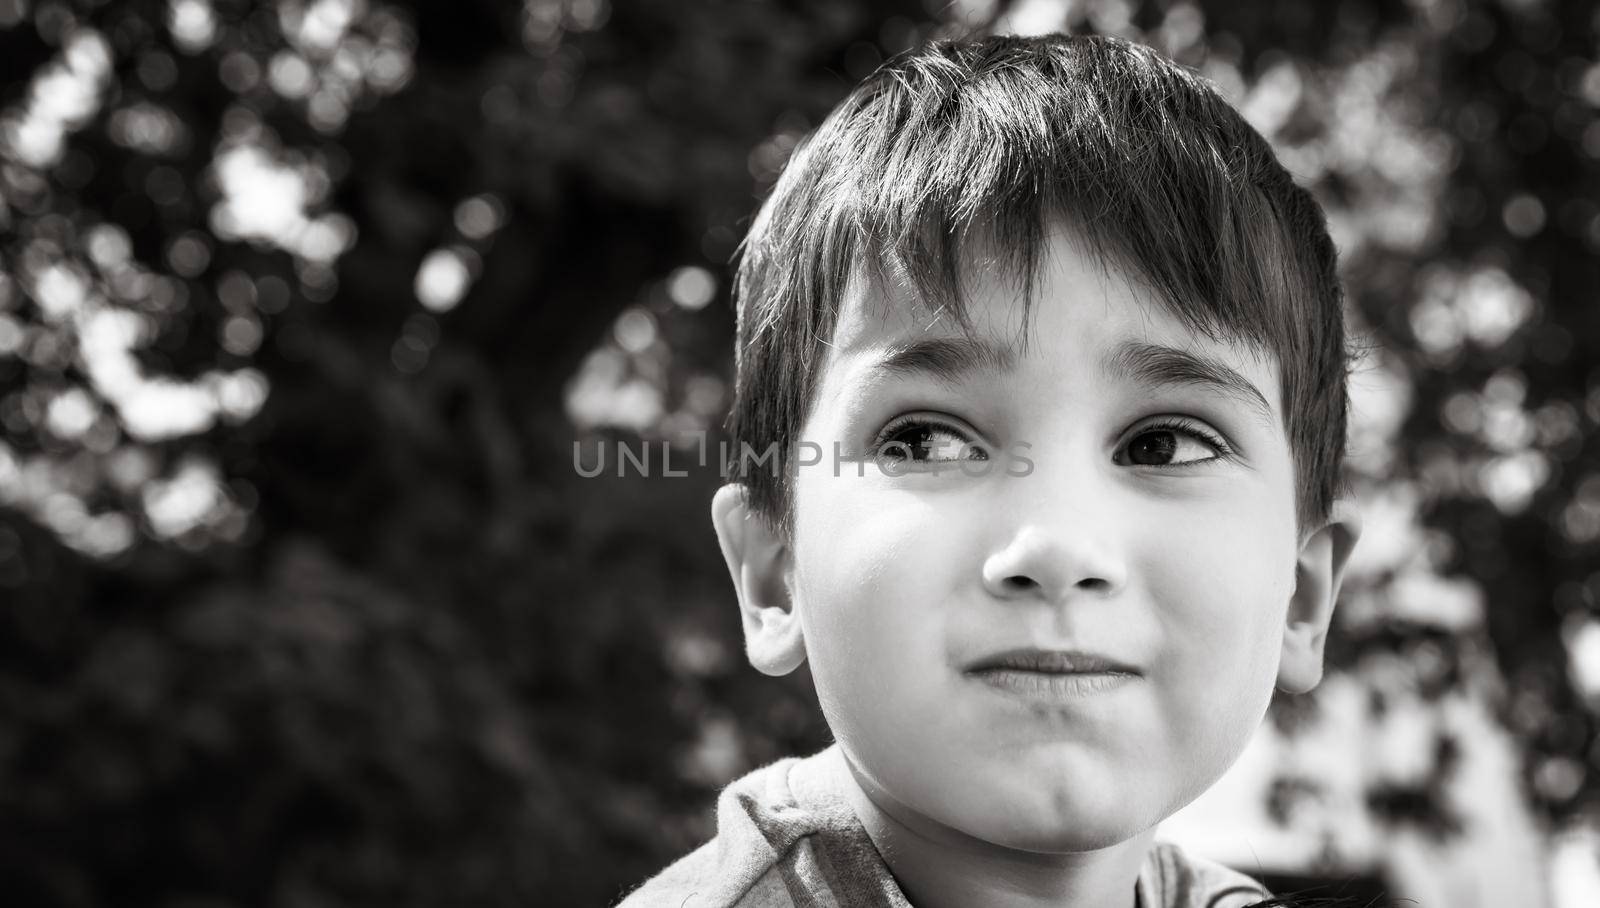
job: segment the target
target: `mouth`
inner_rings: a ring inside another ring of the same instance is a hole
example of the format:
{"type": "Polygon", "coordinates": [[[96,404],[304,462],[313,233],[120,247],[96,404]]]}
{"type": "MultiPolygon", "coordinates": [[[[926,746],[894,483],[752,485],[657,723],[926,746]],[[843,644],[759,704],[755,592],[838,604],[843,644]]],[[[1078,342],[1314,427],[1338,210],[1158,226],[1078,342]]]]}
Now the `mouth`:
{"type": "Polygon", "coordinates": [[[1114,690],[1142,677],[1137,668],[1103,655],[1078,651],[1027,648],[1006,651],[982,657],[964,669],[964,674],[1002,692],[1029,699],[1050,699],[1073,698],[1114,690]]]}
{"type": "Polygon", "coordinates": [[[1023,648],[1001,652],[980,658],[965,669],[968,674],[999,670],[1029,672],[1048,674],[1119,674],[1136,675],[1140,674],[1136,668],[1099,654],[1067,650],[1049,650],[1034,648],[1023,648]]]}

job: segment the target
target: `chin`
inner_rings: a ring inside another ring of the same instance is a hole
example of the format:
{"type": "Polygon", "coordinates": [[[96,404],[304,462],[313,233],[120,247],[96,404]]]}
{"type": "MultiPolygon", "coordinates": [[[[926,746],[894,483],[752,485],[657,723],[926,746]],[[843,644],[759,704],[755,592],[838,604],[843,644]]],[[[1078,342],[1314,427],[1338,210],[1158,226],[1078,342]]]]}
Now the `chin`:
{"type": "Polygon", "coordinates": [[[1099,821],[1041,824],[1022,822],[1015,818],[997,819],[992,825],[992,833],[981,837],[993,844],[1013,850],[1042,854],[1072,854],[1098,851],[1126,842],[1140,832],[1114,816],[1094,818],[1099,821]]]}
{"type": "Polygon", "coordinates": [[[1142,811],[1134,809],[1127,794],[1114,786],[1092,787],[1076,790],[1041,785],[1033,787],[992,792],[979,803],[966,805],[965,816],[949,818],[958,828],[995,845],[1026,852],[1064,854],[1096,851],[1122,843],[1136,836],[1151,824],[1140,824],[1137,820],[1142,811]]]}

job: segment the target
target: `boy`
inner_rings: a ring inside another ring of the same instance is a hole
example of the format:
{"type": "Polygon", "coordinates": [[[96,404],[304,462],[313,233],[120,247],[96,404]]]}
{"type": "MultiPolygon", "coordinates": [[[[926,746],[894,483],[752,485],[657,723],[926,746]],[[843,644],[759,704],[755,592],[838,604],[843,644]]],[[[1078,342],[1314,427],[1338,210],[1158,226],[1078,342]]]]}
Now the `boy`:
{"type": "Polygon", "coordinates": [[[849,96],[797,153],[749,232],[738,274],[739,358],[732,431],[744,455],[713,503],[713,521],[737,591],[750,661],[775,676],[807,663],[836,744],[810,759],[785,759],[732,783],[719,799],[717,837],[634,892],[624,906],[1053,906],[1057,908],[1234,908],[1268,898],[1250,878],[1153,841],[1154,826],[1209,787],[1239,755],[1277,688],[1302,693],[1321,680],[1323,641],[1359,523],[1338,492],[1346,409],[1344,334],[1334,252],[1320,210],[1277,163],[1268,145],[1204,83],[1147,49],[1114,39],[1050,36],[931,45],[890,61],[849,96]]]}

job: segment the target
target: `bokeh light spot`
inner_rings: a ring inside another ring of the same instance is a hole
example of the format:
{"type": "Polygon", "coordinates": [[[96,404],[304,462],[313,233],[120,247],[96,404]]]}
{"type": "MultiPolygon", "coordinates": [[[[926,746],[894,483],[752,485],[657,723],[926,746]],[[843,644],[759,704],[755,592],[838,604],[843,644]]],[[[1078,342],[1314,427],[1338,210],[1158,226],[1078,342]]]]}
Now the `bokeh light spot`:
{"type": "Polygon", "coordinates": [[[456,229],[466,238],[472,240],[483,240],[499,229],[503,222],[504,214],[504,207],[497,197],[485,194],[471,197],[458,204],[453,214],[453,219],[456,229]]]}
{"type": "Polygon", "coordinates": [[[255,352],[263,339],[263,330],[260,322],[253,317],[242,315],[235,315],[225,320],[221,328],[219,340],[223,348],[228,352],[238,356],[247,356],[255,352]]]}
{"type": "Polygon", "coordinates": [[[619,316],[614,326],[614,335],[619,346],[631,353],[640,353],[652,345],[657,338],[657,328],[655,318],[647,311],[638,307],[631,307],[619,316]]]}
{"type": "Polygon", "coordinates": [[[313,72],[304,59],[289,51],[283,51],[276,55],[271,62],[269,72],[269,82],[278,94],[289,99],[297,99],[307,97],[313,89],[313,72]]]}
{"type": "Polygon", "coordinates": [[[1502,212],[1503,221],[1507,229],[1515,236],[1521,238],[1532,237],[1543,229],[1546,219],[1545,207],[1538,199],[1528,194],[1517,194],[1507,201],[1502,212]]]}
{"type": "Polygon", "coordinates": [[[435,312],[443,312],[452,309],[461,301],[471,284],[472,276],[468,263],[461,250],[447,248],[433,250],[423,261],[416,274],[414,289],[417,297],[424,307],[435,312]]]}
{"type": "Polygon", "coordinates": [[[174,41],[182,51],[193,54],[208,48],[216,38],[217,24],[211,5],[207,0],[172,0],[168,14],[168,27],[174,41]]]}
{"type": "Polygon", "coordinates": [[[203,235],[197,232],[191,231],[175,239],[169,246],[167,254],[168,263],[178,275],[188,278],[194,278],[202,274],[209,265],[211,257],[210,248],[203,235]]]}
{"type": "Polygon", "coordinates": [[[717,287],[716,280],[709,270],[696,266],[685,266],[674,270],[668,280],[668,293],[676,304],[686,309],[697,310],[704,308],[714,298],[717,287]]]}

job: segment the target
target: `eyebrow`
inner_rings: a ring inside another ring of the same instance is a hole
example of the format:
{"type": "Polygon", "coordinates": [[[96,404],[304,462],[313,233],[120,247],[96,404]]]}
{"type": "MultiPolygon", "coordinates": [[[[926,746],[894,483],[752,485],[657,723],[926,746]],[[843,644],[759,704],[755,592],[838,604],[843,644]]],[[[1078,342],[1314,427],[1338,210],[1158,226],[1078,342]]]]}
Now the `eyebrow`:
{"type": "Polygon", "coordinates": [[[1230,397],[1254,411],[1263,423],[1269,427],[1275,424],[1272,408],[1263,394],[1243,375],[1216,359],[1190,351],[1162,345],[1139,342],[1126,342],[1109,353],[1103,363],[1108,373],[1125,375],[1149,387],[1201,386],[1230,397]]]}
{"type": "MultiPolygon", "coordinates": [[[[1239,372],[1209,356],[1166,345],[1131,341],[1121,344],[1104,357],[1102,363],[1105,373],[1126,376],[1151,388],[1199,386],[1227,396],[1248,407],[1268,428],[1276,424],[1271,405],[1261,391],[1239,372]]],[[[1015,368],[1016,354],[1012,348],[981,337],[954,336],[923,338],[891,346],[870,371],[894,377],[929,376],[952,385],[975,372],[1005,372],[1015,368]]]]}
{"type": "Polygon", "coordinates": [[[892,346],[872,368],[873,372],[899,377],[925,375],[952,384],[975,372],[1009,372],[1015,364],[1016,354],[1011,348],[984,338],[961,336],[923,338],[892,346]]]}

